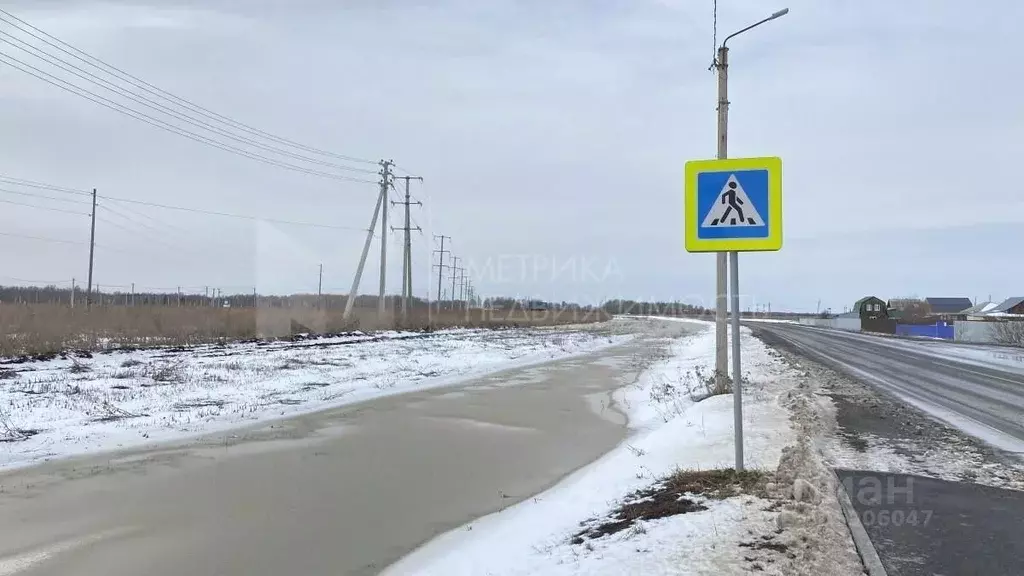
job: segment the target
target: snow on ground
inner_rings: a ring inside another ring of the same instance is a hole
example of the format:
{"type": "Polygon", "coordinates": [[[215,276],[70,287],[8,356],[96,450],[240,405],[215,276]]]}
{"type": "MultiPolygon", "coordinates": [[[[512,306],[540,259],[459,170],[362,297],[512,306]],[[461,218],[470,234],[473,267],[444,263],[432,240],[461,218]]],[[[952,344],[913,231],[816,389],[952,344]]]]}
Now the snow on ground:
{"type": "Polygon", "coordinates": [[[417,389],[445,385],[488,372],[592,351],[632,338],[591,329],[516,329],[508,330],[449,330],[427,334],[390,332],[283,342],[244,343],[221,346],[202,346],[186,349],[156,349],[98,354],[88,358],[67,357],[33,362],[0,364],[0,468],[30,464],[45,459],[134,446],[189,436],[417,389]]]}
{"type": "MultiPolygon", "coordinates": [[[[769,489],[780,498],[775,501],[747,495],[718,500],[694,498],[708,509],[641,522],[622,532],[596,538],[574,539],[583,524],[606,518],[629,493],[645,488],[678,469],[732,468],[734,460],[732,395],[714,396],[699,402],[703,379],[714,372],[714,332],[709,329],[670,343],[668,357],[656,358],[636,383],[617,392],[614,399],[629,414],[630,438],[611,452],[540,495],[440,536],[390,567],[384,574],[493,575],[746,574],[753,570],[768,574],[860,574],[860,568],[837,503],[812,488],[790,510],[795,478],[810,468],[813,459],[823,471],[807,437],[799,443],[790,420],[794,380],[785,377],[789,368],[744,328],[743,337],[745,451],[747,467],[781,472],[769,489]],[[800,533],[781,548],[791,557],[766,551],[762,546],[782,533],[779,526],[800,533]],[[808,558],[802,548],[825,540],[834,552],[813,554],[818,559],[796,566],[808,558]]],[[[819,485],[831,477],[827,471],[806,485],[819,485]]]]}

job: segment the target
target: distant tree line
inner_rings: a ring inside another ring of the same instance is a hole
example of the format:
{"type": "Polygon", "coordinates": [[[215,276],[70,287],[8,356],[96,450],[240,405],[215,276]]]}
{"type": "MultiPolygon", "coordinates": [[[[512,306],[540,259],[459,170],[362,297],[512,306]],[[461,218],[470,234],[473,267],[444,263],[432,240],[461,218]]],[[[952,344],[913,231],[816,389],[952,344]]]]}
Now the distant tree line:
{"type": "MultiPolygon", "coordinates": [[[[344,309],[348,296],[335,294],[297,294],[284,296],[247,293],[223,295],[149,292],[93,291],[93,304],[100,306],[168,306],[249,308],[256,306],[263,308],[320,308],[334,310],[344,309]]],[[[660,301],[652,302],[623,299],[608,300],[598,306],[563,301],[555,302],[531,298],[491,297],[473,299],[470,306],[498,310],[538,310],[587,312],[599,309],[607,313],[617,315],[704,316],[714,314],[714,310],[700,306],[676,301],[660,301]]],[[[53,286],[38,287],[24,286],[0,286],[0,303],[45,304],[71,305],[72,289],[53,286]]],[[[373,294],[357,295],[354,307],[372,308],[377,306],[377,296],[373,294]]],[[[410,302],[413,309],[422,309],[439,304],[414,296],[410,302]]],[[[79,286],[74,289],[75,306],[85,306],[86,291],[79,286]]],[[[386,299],[386,308],[399,309],[402,304],[402,297],[390,294],[386,299]]],[[[466,302],[446,300],[440,303],[441,307],[447,309],[464,307],[466,302]]],[[[773,312],[772,317],[785,317],[791,314],[773,312]]],[[[743,316],[764,316],[744,312],[743,316]]]]}

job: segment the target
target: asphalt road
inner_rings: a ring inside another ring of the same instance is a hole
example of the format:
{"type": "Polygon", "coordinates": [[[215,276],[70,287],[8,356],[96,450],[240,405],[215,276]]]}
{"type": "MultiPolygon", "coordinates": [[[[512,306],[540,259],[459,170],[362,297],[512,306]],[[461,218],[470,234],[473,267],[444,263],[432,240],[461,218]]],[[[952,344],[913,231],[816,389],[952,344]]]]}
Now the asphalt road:
{"type": "Polygon", "coordinates": [[[972,362],[942,356],[944,343],[902,342],[890,338],[784,324],[761,324],[757,328],[783,340],[804,356],[846,373],[907,402],[965,431],[1010,452],[1024,452],[1024,362],[1018,368],[998,361],[985,365],[977,358],[972,362]]]}
{"type": "MultiPolygon", "coordinates": [[[[434,536],[543,491],[568,474],[601,456],[626,437],[626,418],[610,400],[610,392],[632,381],[637,371],[635,358],[654,347],[644,338],[588,356],[481,377],[462,386],[390,397],[224,435],[153,449],[53,463],[0,476],[0,576],[136,576],[223,575],[254,576],[374,574],[434,536]]],[[[664,323],[662,330],[677,334],[694,328],[682,323],[664,323]]]]}
{"type": "Polygon", "coordinates": [[[838,470],[839,477],[850,494],[853,505],[890,576],[950,576],[961,575],[1016,576],[1024,573],[1024,538],[1020,537],[1021,520],[1024,516],[1024,492],[901,474],[838,470]]]}
{"type": "MultiPolygon", "coordinates": [[[[944,443],[941,427],[933,423],[934,430],[906,430],[927,423],[927,419],[904,408],[893,409],[902,400],[969,433],[1012,450],[1024,443],[1024,366],[1016,367],[1005,350],[977,348],[968,360],[958,360],[948,355],[957,349],[945,343],[908,342],[882,337],[782,324],[758,324],[753,327],[766,343],[787,349],[843,373],[896,400],[856,405],[834,395],[840,432],[852,443],[862,434],[898,440],[909,433],[944,443]],[[1000,355],[987,362],[986,354],[1000,355]]],[[[937,479],[875,471],[836,470],[889,576],[947,576],[974,574],[1013,576],[1024,574],[1024,534],[1019,530],[1024,513],[1024,493],[967,482],[950,482],[937,479]]],[[[993,457],[1015,460],[1017,456],[993,449],[993,457]]],[[[942,444],[939,449],[956,449],[942,444]]]]}

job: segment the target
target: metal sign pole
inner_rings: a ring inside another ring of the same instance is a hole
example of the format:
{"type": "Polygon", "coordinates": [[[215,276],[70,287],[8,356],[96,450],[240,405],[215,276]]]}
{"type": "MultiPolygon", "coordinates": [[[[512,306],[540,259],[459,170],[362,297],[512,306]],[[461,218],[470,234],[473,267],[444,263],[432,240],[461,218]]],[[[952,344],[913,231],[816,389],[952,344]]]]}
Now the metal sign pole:
{"type": "Polygon", "coordinates": [[[732,343],[732,379],[734,402],[735,457],[736,461],[735,467],[736,471],[742,471],[744,467],[743,439],[742,402],[742,387],[740,321],[739,284],[738,265],[738,251],[731,251],[729,255],[731,269],[729,275],[732,316],[731,321],[732,343]]]}

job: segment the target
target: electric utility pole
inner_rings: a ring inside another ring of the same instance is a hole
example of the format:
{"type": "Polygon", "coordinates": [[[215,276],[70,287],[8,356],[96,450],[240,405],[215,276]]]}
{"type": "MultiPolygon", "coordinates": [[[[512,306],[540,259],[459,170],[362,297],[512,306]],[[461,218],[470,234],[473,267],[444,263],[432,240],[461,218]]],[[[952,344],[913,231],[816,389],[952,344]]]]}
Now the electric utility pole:
{"type": "Polygon", "coordinates": [[[459,293],[459,301],[464,304],[466,283],[465,268],[460,268],[459,293]]]}
{"type": "Polygon", "coordinates": [[[95,239],[96,217],[96,209],[97,191],[94,187],[92,191],[91,231],[90,236],[89,265],[88,266],[88,278],[86,302],[86,310],[91,309],[92,299],[92,291],[94,260],[95,239]]]}
{"type": "Polygon", "coordinates": [[[405,198],[404,202],[392,202],[393,205],[405,205],[405,213],[404,240],[403,271],[403,288],[402,295],[403,299],[402,312],[403,323],[408,320],[408,312],[412,295],[411,256],[411,230],[421,231],[421,227],[412,228],[410,220],[411,219],[410,210],[411,205],[416,205],[423,206],[420,201],[412,202],[410,192],[410,180],[416,179],[422,181],[422,177],[410,176],[398,177],[405,180],[405,198]]]}
{"type": "Polygon", "coordinates": [[[318,306],[321,306],[322,294],[322,285],[323,269],[323,265],[321,262],[319,265],[318,294],[318,306]]]}
{"type": "MultiPolygon", "coordinates": [[[[742,470],[744,462],[743,445],[741,354],[740,316],[738,272],[738,252],[717,252],[716,297],[716,377],[720,385],[727,376],[728,363],[726,323],[726,283],[731,287],[732,326],[734,419],[736,470],[742,470]],[[731,276],[727,271],[727,266],[731,262],[732,271],[731,276]]],[[[718,74],[718,88],[717,159],[727,159],[728,113],[729,104],[728,95],[728,49],[726,45],[729,40],[760,25],[786,15],[790,9],[785,8],[756,23],[731,34],[725,38],[718,49],[712,67],[716,69],[718,74]]]]}
{"type": "Polygon", "coordinates": [[[378,302],[378,319],[383,319],[386,309],[386,274],[387,270],[386,263],[387,259],[388,229],[387,221],[388,211],[388,189],[393,186],[390,171],[390,163],[383,163],[382,168],[381,215],[381,245],[380,268],[380,276],[378,302]]]}
{"type": "MultiPolygon", "coordinates": [[[[356,298],[361,277],[369,251],[377,221],[382,209],[386,212],[386,202],[387,190],[390,185],[390,170],[393,162],[381,160],[380,164],[382,168],[380,173],[381,179],[379,196],[371,220],[367,235],[352,285],[346,300],[346,304],[342,319],[347,321],[350,316],[356,298]]],[[[383,306],[384,274],[385,270],[383,264],[384,250],[382,246],[382,260],[380,298],[378,313],[382,313],[383,306]]],[[[386,234],[382,234],[382,245],[386,245],[386,234]]]]}
{"type": "Polygon", "coordinates": [[[451,240],[451,237],[442,235],[434,235],[435,240],[436,239],[440,238],[440,249],[432,252],[438,254],[439,260],[437,266],[438,270],[437,291],[438,313],[441,309],[441,302],[442,280],[443,271],[447,266],[443,264],[445,254],[450,252],[450,250],[444,250],[444,243],[445,239],[451,240]]]}
{"type": "MultiPolygon", "coordinates": [[[[728,373],[727,309],[727,289],[728,277],[726,252],[717,252],[716,257],[716,350],[715,376],[721,390],[728,373]]],[[[724,44],[719,48],[715,64],[718,76],[717,137],[717,159],[727,159],[728,105],[728,49],[724,44]]]]}
{"type": "Polygon", "coordinates": [[[451,255],[450,259],[452,263],[450,267],[452,272],[451,278],[452,282],[452,286],[451,293],[452,308],[454,311],[455,307],[456,298],[455,293],[456,281],[459,268],[457,265],[458,262],[461,258],[451,255]]]}

